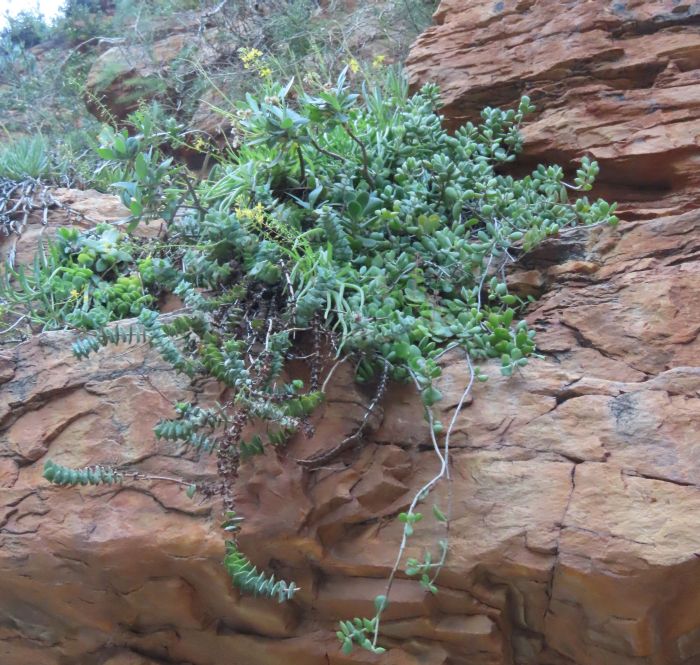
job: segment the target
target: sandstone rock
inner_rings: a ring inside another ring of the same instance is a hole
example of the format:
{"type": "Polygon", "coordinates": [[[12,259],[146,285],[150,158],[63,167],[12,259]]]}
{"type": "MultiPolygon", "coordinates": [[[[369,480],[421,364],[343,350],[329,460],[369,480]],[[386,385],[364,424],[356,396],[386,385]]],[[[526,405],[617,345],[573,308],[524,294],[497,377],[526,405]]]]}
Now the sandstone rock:
{"type": "Polygon", "coordinates": [[[84,219],[90,225],[103,222],[118,222],[128,218],[129,212],[123,205],[119,197],[109,194],[102,193],[94,190],[81,190],[65,188],[58,188],[52,191],[53,196],[63,208],[52,214],[51,219],[52,225],[65,225],[70,222],[72,218],[84,219]]]}
{"type": "MultiPolygon", "coordinates": [[[[519,259],[513,282],[542,296],[527,313],[542,355],[509,380],[492,365],[456,422],[451,451],[452,489],[444,483],[425,504],[451,505],[450,552],[434,596],[399,574],[384,621],[385,656],[340,653],[334,633],[337,620],[369,614],[393,564],[402,530],[395,516],[438,468],[417,396],[407,386],[392,386],[364,444],[318,471],[303,470],[294,462],[341,441],[359,421],[369,398],[339,369],[313,438],[294,440],[279,456],[265,455],[244,465],[236,490],[238,510],[245,518],[239,544],[255,563],[303,587],[291,605],[239,597],[223,574],[218,504],[190,502],[179,488],[154,481],[145,485],[75,491],[47,486],[39,477],[45,456],[76,466],[102,460],[193,480],[213,477],[213,461],[184,456],[154,441],[150,428],[158,418],[171,415],[170,400],[213,395],[194,392],[147,350],[119,348],[79,363],[70,357],[68,333],[43,334],[0,356],[0,660],[11,665],[87,662],[142,665],[150,662],[265,665],[433,664],[438,665],[692,665],[700,660],[700,566],[698,421],[700,416],[700,213],[685,208],[697,198],[697,126],[693,114],[697,3],[524,0],[497,2],[445,0],[411,58],[414,83],[437,76],[446,88],[449,118],[471,117],[481,104],[510,103],[528,86],[541,88],[539,118],[528,132],[528,159],[552,156],[572,162],[587,150],[600,157],[608,192],[629,202],[620,228],[569,231],[519,259]],[[666,106],[647,115],[641,109],[656,93],[666,106]],[[577,119],[574,128],[556,125],[556,114],[577,119]],[[622,90],[629,102],[613,102],[622,90]]],[[[470,376],[465,360],[454,352],[443,358],[441,420],[448,422],[470,376]]],[[[420,559],[445,533],[438,522],[425,518],[405,552],[420,559]]]]}
{"type": "Polygon", "coordinates": [[[435,16],[436,24],[417,40],[407,62],[413,86],[431,80],[441,85],[448,121],[454,126],[468,119],[475,120],[483,106],[512,106],[522,94],[530,95],[540,112],[525,128],[527,160],[534,163],[544,160],[570,164],[587,153],[600,161],[603,192],[623,201],[645,202],[654,209],[672,207],[678,210],[691,208],[698,199],[698,137],[700,130],[700,35],[695,26],[700,9],[697,2],[654,0],[563,2],[556,0],[442,0],[435,16]]]}
{"type": "MultiPolygon", "coordinates": [[[[700,411],[700,373],[693,331],[700,330],[696,246],[700,216],[689,214],[621,225],[618,230],[576,231],[564,243],[568,258],[598,269],[562,272],[555,260],[563,241],[554,241],[524,261],[524,268],[539,272],[546,292],[529,314],[544,355],[511,379],[500,378],[495,366],[458,419],[453,440],[451,549],[437,595],[426,594],[414,580],[398,578],[385,620],[387,662],[502,664],[690,663],[698,652],[698,531],[693,517],[699,508],[697,426],[700,411]]],[[[309,474],[292,460],[329,447],[352,430],[368,400],[341,368],[313,439],[295,441],[281,457],[267,456],[243,467],[236,502],[246,520],[239,542],[255,562],[303,586],[296,602],[284,605],[237,597],[219,564],[223,552],[216,503],[190,503],[179,489],[155,482],[143,487],[74,491],[47,487],[39,477],[44,456],[75,465],[106,461],[198,480],[214,474],[212,461],[176,457],[153,439],[150,427],[190,390],[148,351],[120,349],[83,363],[72,360],[66,333],[40,335],[1,357],[3,370],[0,447],[3,452],[0,585],[8,634],[0,639],[7,662],[59,663],[122,647],[121,659],[141,653],[204,665],[219,663],[221,653],[244,663],[378,663],[362,650],[341,658],[333,634],[336,619],[371,613],[373,597],[383,592],[401,532],[395,516],[437,468],[416,398],[408,388],[394,386],[368,442],[329,467],[309,474]],[[50,648],[47,655],[31,656],[36,642],[50,648]]],[[[469,376],[465,363],[454,353],[444,358],[444,422],[449,418],[469,376]]],[[[439,525],[426,519],[411,542],[406,555],[419,557],[442,536],[439,525]]],[[[446,486],[429,500],[447,506],[446,486]]]]}
{"type": "MultiPolygon", "coordinates": [[[[0,266],[10,258],[15,265],[30,265],[40,245],[53,237],[57,228],[73,226],[80,228],[89,228],[103,222],[117,223],[126,219],[129,213],[117,196],[101,193],[94,190],[82,190],[63,188],[50,189],[48,201],[50,214],[45,219],[42,210],[38,209],[29,216],[21,235],[13,234],[6,236],[0,235],[0,266]]],[[[37,197],[36,204],[40,205],[37,197]]]]}
{"type": "MultiPolygon", "coordinates": [[[[696,313],[700,219],[696,211],[683,214],[697,199],[698,74],[696,18],[700,4],[657,1],[616,3],[559,3],[542,0],[491,3],[443,0],[435,17],[437,24],[418,40],[408,60],[413,86],[433,79],[442,85],[447,121],[454,125],[477,118],[482,105],[512,105],[522,93],[531,95],[541,112],[525,130],[525,164],[551,160],[571,164],[583,154],[593,155],[601,164],[602,193],[622,201],[628,222],[617,231],[571,232],[522,258],[512,280],[520,293],[544,295],[528,316],[545,359],[533,362],[503,395],[498,380],[474,391],[479,411],[466,410],[462,446],[512,460],[571,460],[571,490],[556,528],[554,557],[544,613],[542,625],[525,620],[529,633],[511,636],[514,663],[690,663],[699,657],[698,627],[687,622],[700,598],[686,576],[697,574],[695,537],[686,538],[693,524],[677,512],[691,513],[698,498],[697,439],[699,322],[696,313]],[[689,261],[677,258],[688,251],[689,261]]],[[[384,438],[395,439],[390,433],[397,420],[387,406],[384,438]]]]}
{"type": "MultiPolygon", "coordinates": [[[[230,121],[214,107],[227,109],[228,102],[219,95],[210,78],[218,65],[235,66],[238,62],[237,49],[261,38],[261,15],[256,8],[245,3],[230,7],[231,15],[223,19],[225,13],[179,12],[167,18],[143,35],[138,31],[104,51],[94,62],[87,76],[85,98],[88,109],[98,118],[119,124],[142,104],[157,100],[170,116],[186,123],[189,130],[194,130],[223,147],[224,134],[230,130],[230,121]]],[[[183,146],[177,151],[180,156],[193,159],[199,155],[197,150],[183,146]]]]}
{"type": "MultiPolygon", "coordinates": [[[[231,131],[231,122],[229,117],[224,114],[232,112],[230,99],[213,89],[209,89],[204,92],[200,99],[191,121],[192,127],[201,132],[206,136],[212,139],[222,142],[225,135],[231,131]]],[[[235,143],[235,140],[229,141],[235,143]]]]}
{"type": "Polygon", "coordinates": [[[198,36],[195,27],[192,32],[180,32],[163,37],[150,47],[138,45],[117,45],[103,52],[91,68],[86,82],[88,108],[97,116],[106,120],[109,113],[119,121],[138,108],[140,103],[173,91],[167,77],[173,74],[178,58],[185,60],[193,55],[192,50],[196,50],[196,56],[204,63],[212,62],[217,56],[216,52],[210,45],[206,35],[198,36]]]}

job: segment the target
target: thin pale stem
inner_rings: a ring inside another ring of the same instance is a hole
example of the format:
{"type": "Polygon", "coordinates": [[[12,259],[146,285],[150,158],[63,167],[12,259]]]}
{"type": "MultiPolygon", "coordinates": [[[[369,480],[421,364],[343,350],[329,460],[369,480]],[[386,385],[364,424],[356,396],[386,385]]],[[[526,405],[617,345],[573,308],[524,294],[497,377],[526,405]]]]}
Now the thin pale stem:
{"type": "MultiPolygon", "coordinates": [[[[434,418],[431,408],[426,409],[431,441],[440,462],[440,468],[437,474],[421,487],[419,491],[415,494],[407,511],[409,515],[413,513],[418,502],[424,499],[433,488],[442,478],[446,478],[450,486],[448,502],[448,519],[446,528],[449,535],[449,523],[451,511],[451,478],[449,470],[450,439],[460,413],[474,385],[475,375],[473,364],[469,355],[467,354],[467,361],[470,373],[469,381],[458,403],[445,436],[442,450],[438,443],[434,429],[434,418]]],[[[388,599],[402,559],[405,552],[408,536],[405,528],[394,565],[389,576],[384,595],[388,599]]],[[[384,608],[377,610],[372,646],[376,647],[379,635],[381,614],[384,608]]],[[[416,387],[420,392],[420,385],[416,376],[411,372],[416,387]]],[[[447,554],[443,553],[441,561],[441,567],[447,554]]],[[[433,579],[437,576],[438,569],[433,579]]]]}

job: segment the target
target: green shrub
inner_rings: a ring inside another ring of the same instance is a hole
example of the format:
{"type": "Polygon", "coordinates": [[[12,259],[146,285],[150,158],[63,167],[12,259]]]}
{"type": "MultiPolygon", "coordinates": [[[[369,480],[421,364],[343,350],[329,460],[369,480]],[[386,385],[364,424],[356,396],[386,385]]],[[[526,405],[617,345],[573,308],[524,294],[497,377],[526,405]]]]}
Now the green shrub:
{"type": "MultiPolygon", "coordinates": [[[[520,315],[526,303],[508,290],[507,264],[546,238],[578,224],[615,223],[614,205],[581,197],[570,201],[568,193],[590,190],[598,165],[584,158],[570,185],[559,166],[541,166],[523,179],[507,175],[507,168],[523,147],[518,127],[533,105],[525,96],[515,110],[484,109],[481,124],[467,123],[452,135],[441,126],[439,90],[431,84],[409,97],[403,77],[390,73],[385,86],[365,86],[360,94],[347,88],[345,71],[335,84],[310,93],[267,82],[259,99],[249,96],[233,116],[244,139],[239,150],[215,168],[210,180],[196,184],[183,169],[165,159],[145,115],[139,134],[103,132],[100,155],[119,164],[129,177],[119,186],[132,214],[132,225],[160,215],[168,222],[167,238],[152,247],[141,277],[179,294],[187,308],[181,317],[162,321],[155,310],[143,308],[136,323],[118,330],[106,327],[74,344],[76,356],[85,357],[108,344],[147,339],[176,370],[196,379],[213,376],[232,391],[229,401],[209,405],[177,404],[175,417],[155,426],[157,437],[217,455],[219,480],[187,490],[222,496],[226,511],[233,510],[233,485],[242,460],[282,446],[293,433],[312,434],[308,417],[322,400],[328,377],[320,372],[331,360],[353,363],[358,381],[374,385],[375,395],[362,422],[351,436],[301,463],[311,469],[322,466],[360,440],[372,411],[384,394],[389,379],[412,383],[420,394],[440,470],[415,495],[400,519],[404,536],[384,594],[375,599],[376,616],[341,622],[338,636],[346,653],[356,644],[379,653],[380,622],[407,543],[424,515],[415,509],[448,474],[451,432],[475,380],[486,380],[479,363],[496,358],[505,377],[521,369],[535,350],[534,334],[520,315]],[[435,383],[441,373],[439,358],[449,349],[460,349],[471,375],[450,424],[437,421],[433,407],[442,397],[435,383]],[[309,380],[282,374],[303,345],[309,380]],[[247,424],[266,422],[265,433],[244,438],[247,424]]],[[[264,577],[238,552],[234,535],[226,563],[240,589],[288,599],[296,587],[264,577]]],[[[437,556],[406,560],[405,576],[415,576],[427,592],[435,593],[450,544],[441,539],[437,556]]],[[[447,527],[451,516],[434,505],[433,518],[447,527]]],[[[61,472],[69,480],[83,476],[61,472]]]]}
{"type": "Polygon", "coordinates": [[[41,13],[30,11],[22,11],[14,15],[5,14],[4,18],[7,25],[0,33],[0,41],[4,41],[25,48],[30,48],[38,44],[47,38],[50,32],[50,28],[41,13]]]}

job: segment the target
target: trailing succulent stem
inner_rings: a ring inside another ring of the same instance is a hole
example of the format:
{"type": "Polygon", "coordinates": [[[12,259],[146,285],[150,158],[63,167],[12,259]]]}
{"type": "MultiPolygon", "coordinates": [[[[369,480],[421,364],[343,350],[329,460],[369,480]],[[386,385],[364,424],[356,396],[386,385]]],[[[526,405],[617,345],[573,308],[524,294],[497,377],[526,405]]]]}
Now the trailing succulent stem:
{"type": "Polygon", "coordinates": [[[68,486],[83,485],[99,485],[101,484],[110,485],[123,482],[124,476],[116,468],[99,465],[77,469],[73,469],[57,464],[51,460],[47,460],[44,466],[43,477],[56,485],[68,486]]]}
{"type": "MultiPolygon", "coordinates": [[[[559,166],[540,166],[522,179],[503,174],[502,166],[513,161],[523,145],[518,128],[533,106],[525,96],[515,110],[484,109],[481,124],[468,123],[451,134],[443,128],[438,87],[429,84],[410,98],[400,77],[390,77],[386,85],[365,86],[361,94],[349,91],[344,71],[335,84],[312,93],[266,80],[261,101],[249,95],[235,116],[244,139],[237,153],[214,168],[209,178],[197,183],[164,156],[145,127],[136,136],[105,129],[100,152],[131,177],[118,185],[131,212],[130,229],[159,215],[168,223],[163,235],[142,244],[124,260],[129,239],[117,235],[89,256],[82,237],[70,239],[68,255],[73,263],[89,262],[109,286],[115,278],[97,258],[104,251],[127,271],[134,262],[141,295],[131,290],[129,312],[138,318],[133,324],[109,326],[118,306],[94,317],[90,296],[75,321],[91,332],[73,346],[77,357],[86,357],[108,344],[149,343],[176,370],[199,382],[214,378],[227,389],[221,403],[177,403],[174,416],[155,425],[155,436],[180,447],[217,456],[217,485],[193,489],[205,496],[219,495],[232,516],[234,487],[241,463],[260,454],[281,454],[291,435],[313,435],[312,413],[320,403],[336,366],[352,364],[358,382],[374,387],[374,397],[355,433],[298,463],[311,470],[350,452],[360,441],[391,380],[413,383],[421,398],[439,470],[415,493],[399,517],[404,533],[383,594],[375,598],[375,616],[340,622],[338,637],[345,653],[357,645],[380,654],[381,621],[397,576],[416,577],[428,593],[438,592],[440,572],[448,559],[451,505],[450,440],[455,424],[477,381],[487,380],[482,363],[495,358],[506,377],[522,369],[535,351],[534,333],[520,316],[528,301],[508,292],[507,265],[542,240],[574,226],[617,222],[614,204],[569,196],[590,190],[599,167],[584,156],[571,185],[559,166]],[[440,402],[441,357],[451,349],[464,355],[470,379],[447,427],[437,419],[433,406],[440,402]],[[432,506],[432,516],[445,530],[433,550],[404,561],[407,544],[424,516],[418,509],[439,483],[447,482],[447,506],[432,506]],[[184,315],[168,320],[157,312],[157,297],[169,292],[182,298],[184,315]],[[321,367],[333,368],[322,378],[321,367]]],[[[235,537],[229,542],[225,562],[235,586],[244,592],[291,600],[298,587],[260,572],[238,549],[235,537]]],[[[118,475],[96,470],[66,470],[51,462],[46,477],[59,484],[95,484],[118,475]]],[[[239,518],[229,517],[223,528],[235,532],[239,518]]]]}
{"type": "Polygon", "coordinates": [[[180,479],[154,474],[148,474],[136,471],[123,470],[113,466],[96,465],[75,469],[58,464],[48,459],[44,466],[43,477],[52,483],[59,486],[96,485],[107,485],[122,484],[126,481],[159,481],[170,482],[181,485],[186,485],[188,495],[193,496],[195,486],[180,479]]]}
{"type": "Polygon", "coordinates": [[[280,603],[290,600],[299,589],[294,582],[287,582],[283,580],[275,580],[275,576],[268,576],[263,572],[259,572],[255,566],[238,550],[234,541],[228,541],[224,564],[235,586],[245,593],[253,595],[263,595],[269,597],[276,597],[280,603]]]}

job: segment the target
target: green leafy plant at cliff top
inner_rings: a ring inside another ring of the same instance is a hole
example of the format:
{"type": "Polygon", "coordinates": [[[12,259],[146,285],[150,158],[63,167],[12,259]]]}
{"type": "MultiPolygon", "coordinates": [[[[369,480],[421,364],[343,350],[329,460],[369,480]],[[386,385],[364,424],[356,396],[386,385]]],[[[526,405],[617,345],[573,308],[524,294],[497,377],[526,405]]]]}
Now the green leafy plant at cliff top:
{"type": "MultiPolygon", "coordinates": [[[[350,90],[344,71],[336,83],[311,92],[267,82],[260,98],[249,96],[232,115],[245,139],[238,152],[216,167],[210,180],[195,185],[138,136],[103,135],[103,154],[122,161],[134,177],[121,187],[132,206],[132,224],[164,213],[169,227],[151,256],[161,286],[181,296],[186,308],[179,318],[162,319],[156,311],[144,307],[136,323],[118,330],[105,328],[75,344],[76,355],[86,357],[107,344],[146,339],[178,371],[198,380],[212,376],[230,389],[226,401],[206,404],[178,403],[174,418],[156,424],[157,437],[217,456],[218,481],[196,485],[190,492],[221,496],[226,511],[233,511],[233,489],[240,465],[260,454],[284,454],[284,445],[291,436],[313,434],[312,416],[338,363],[351,363],[358,380],[375,391],[364,417],[353,434],[304,460],[288,460],[312,470],[350,451],[362,438],[371,412],[382,397],[390,379],[413,384],[421,397],[438,466],[435,475],[409,500],[400,518],[404,534],[384,593],[375,599],[375,616],[341,622],[338,634],[344,652],[358,645],[379,653],[381,616],[390,602],[391,585],[398,574],[416,578],[429,594],[440,590],[439,573],[449,553],[450,506],[433,506],[432,516],[447,531],[434,556],[404,561],[406,544],[424,518],[418,508],[441,480],[449,482],[450,438],[457,416],[476,381],[486,379],[480,365],[494,358],[506,377],[521,369],[535,350],[534,334],[520,316],[525,302],[509,292],[505,269],[516,256],[575,225],[615,223],[614,205],[573,195],[590,189],[599,167],[585,157],[570,184],[559,166],[540,166],[524,178],[508,175],[507,167],[522,149],[519,126],[533,105],[524,97],[515,110],[484,109],[480,124],[467,123],[451,135],[441,124],[439,89],[429,84],[410,97],[402,76],[390,74],[385,85],[350,90]],[[449,349],[460,352],[471,376],[450,422],[439,422],[432,407],[443,398],[435,381],[441,376],[440,357],[449,349]],[[309,365],[299,376],[283,373],[292,359],[309,365]],[[259,434],[248,435],[252,423],[259,434]]],[[[232,549],[226,562],[239,589],[291,599],[296,588],[292,583],[279,584],[261,574],[236,548],[237,523],[228,522],[232,549]]]]}

